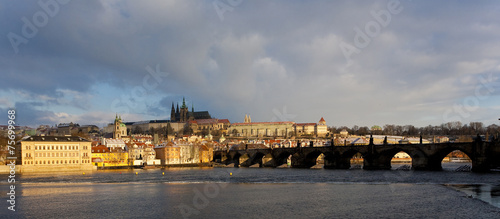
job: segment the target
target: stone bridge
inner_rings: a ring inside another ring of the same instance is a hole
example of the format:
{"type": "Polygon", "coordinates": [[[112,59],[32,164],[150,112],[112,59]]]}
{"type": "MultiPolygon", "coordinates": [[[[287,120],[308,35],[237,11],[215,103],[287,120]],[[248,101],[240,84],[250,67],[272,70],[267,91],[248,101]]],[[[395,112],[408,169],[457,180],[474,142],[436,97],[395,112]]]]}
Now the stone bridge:
{"type": "Polygon", "coordinates": [[[312,147],[312,141],[309,147],[283,148],[249,149],[245,150],[245,146],[236,147],[229,150],[218,151],[214,151],[214,161],[227,165],[234,164],[235,167],[248,167],[257,164],[261,167],[277,167],[287,163],[287,159],[291,156],[291,167],[296,168],[309,168],[316,165],[316,161],[319,155],[324,154],[324,168],[331,169],[350,169],[350,159],[359,152],[364,157],[363,169],[372,170],[391,169],[391,160],[395,154],[402,151],[407,153],[412,159],[412,169],[417,170],[442,170],[441,163],[444,157],[453,151],[459,150],[467,154],[472,161],[472,171],[477,172],[484,172],[494,168],[500,167],[500,143],[497,141],[485,142],[478,138],[479,140],[467,143],[448,143],[426,144],[392,144],[374,145],[371,140],[369,145],[347,146],[336,146],[312,147]]]}

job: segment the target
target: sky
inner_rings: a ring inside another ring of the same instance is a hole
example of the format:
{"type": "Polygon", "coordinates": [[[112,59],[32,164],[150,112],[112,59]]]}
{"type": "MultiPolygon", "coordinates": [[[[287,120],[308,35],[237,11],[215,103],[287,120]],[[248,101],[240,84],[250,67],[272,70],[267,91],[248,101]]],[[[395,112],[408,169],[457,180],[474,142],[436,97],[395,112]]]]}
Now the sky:
{"type": "Polygon", "coordinates": [[[424,126],[456,121],[464,123],[478,121],[487,124],[499,124],[500,111],[500,1],[434,1],[386,0],[376,1],[222,0],[190,1],[182,0],[136,1],[109,0],[97,1],[56,0],[18,1],[0,0],[0,114],[0,124],[7,124],[7,110],[16,109],[16,124],[34,126],[74,122],[81,125],[94,124],[101,127],[113,121],[117,113],[126,122],[156,119],[169,119],[172,103],[181,104],[183,99],[197,111],[209,111],[213,117],[242,123],[248,113],[254,122],[275,121],[318,122],[323,116],[329,126],[368,126],[390,124],[424,126]]]}

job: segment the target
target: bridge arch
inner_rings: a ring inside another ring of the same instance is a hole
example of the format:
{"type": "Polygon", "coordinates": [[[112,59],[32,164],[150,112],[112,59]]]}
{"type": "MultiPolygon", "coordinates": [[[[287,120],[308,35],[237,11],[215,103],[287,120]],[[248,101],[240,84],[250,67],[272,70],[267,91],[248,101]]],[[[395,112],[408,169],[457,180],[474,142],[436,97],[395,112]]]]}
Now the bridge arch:
{"type": "Polygon", "coordinates": [[[219,163],[223,162],[222,161],[222,153],[214,153],[213,158],[212,162],[213,161],[219,163]]]}
{"type": "Polygon", "coordinates": [[[259,164],[259,167],[262,167],[263,163],[262,159],[265,155],[265,154],[261,152],[257,152],[253,155],[254,156],[249,159],[251,159],[250,166],[257,164],[259,164]]]}
{"type": "Polygon", "coordinates": [[[238,159],[240,168],[241,167],[248,167],[252,165],[252,158],[250,154],[246,153],[242,154],[238,159]]]}
{"type": "Polygon", "coordinates": [[[234,167],[239,167],[240,165],[240,157],[243,155],[241,154],[236,151],[237,152],[230,153],[230,155],[228,155],[228,164],[234,163],[234,167]]]}
{"type": "Polygon", "coordinates": [[[323,154],[323,157],[321,158],[324,162],[327,159],[331,159],[328,153],[325,153],[319,150],[315,150],[310,152],[305,155],[305,158],[302,163],[303,167],[308,168],[310,168],[316,165],[317,165],[318,158],[323,154]]]}
{"type": "Polygon", "coordinates": [[[381,166],[387,167],[389,167],[385,169],[391,169],[393,162],[392,164],[393,159],[398,153],[403,152],[407,154],[410,158],[411,159],[410,164],[410,166],[413,166],[413,162],[415,158],[415,152],[411,150],[405,149],[399,147],[395,147],[397,148],[394,148],[381,152],[379,159],[379,162],[383,165],[381,166]]]}
{"type": "Polygon", "coordinates": [[[435,153],[433,157],[430,160],[431,171],[432,170],[443,170],[443,161],[446,156],[455,151],[459,151],[465,154],[470,160],[470,166],[472,169],[475,158],[472,155],[472,151],[468,151],[463,148],[455,147],[447,147],[442,149],[435,153]]]}
{"type": "Polygon", "coordinates": [[[344,169],[357,168],[355,169],[362,168],[364,165],[364,159],[366,155],[361,151],[360,150],[350,149],[341,154],[341,156],[337,159],[336,168],[340,169],[344,169]]]}
{"type": "Polygon", "coordinates": [[[287,164],[287,162],[290,156],[294,155],[293,154],[287,150],[283,150],[285,151],[282,151],[278,154],[274,156],[275,160],[274,162],[276,167],[278,167],[282,165],[287,164]]]}
{"type": "Polygon", "coordinates": [[[263,167],[275,167],[275,160],[272,153],[268,153],[266,154],[261,158],[262,166],[263,167]]]}

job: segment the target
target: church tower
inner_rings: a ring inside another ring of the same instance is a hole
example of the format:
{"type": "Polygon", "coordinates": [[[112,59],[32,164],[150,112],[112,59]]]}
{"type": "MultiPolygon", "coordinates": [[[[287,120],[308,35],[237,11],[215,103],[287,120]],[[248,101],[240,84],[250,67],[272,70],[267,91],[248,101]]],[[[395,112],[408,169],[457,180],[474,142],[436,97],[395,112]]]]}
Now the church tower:
{"type": "Polygon", "coordinates": [[[189,118],[188,117],[188,108],[185,103],[185,98],[183,98],[183,103],[180,110],[180,122],[187,122],[189,118]]]}
{"type": "Polygon", "coordinates": [[[250,115],[245,114],[244,124],[245,123],[251,123],[251,119],[250,115]]]}
{"type": "Polygon", "coordinates": [[[170,118],[171,122],[175,122],[176,118],[175,110],[173,101],[172,103],[171,112],[170,118]]]}
{"type": "Polygon", "coordinates": [[[127,130],[126,126],[122,121],[121,116],[116,115],[115,119],[114,124],[113,138],[116,139],[120,139],[123,137],[127,136],[127,130]]]}

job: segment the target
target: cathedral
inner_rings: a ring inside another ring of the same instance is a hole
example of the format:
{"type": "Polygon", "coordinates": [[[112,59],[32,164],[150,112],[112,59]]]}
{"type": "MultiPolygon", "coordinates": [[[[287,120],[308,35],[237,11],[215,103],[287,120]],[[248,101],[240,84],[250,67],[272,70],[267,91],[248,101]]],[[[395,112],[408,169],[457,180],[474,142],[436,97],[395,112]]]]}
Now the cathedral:
{"type": "Polygon", "coordinates": [[[172,102],[171,114],[170,121],[173,122],[182,122],[180,123],[201,119],[211,119],[211,117],[208,111],[201,111],[195,112],[194,110],[194,106],[192,106],[191,112],[186,105],[185,100],[183,97],[183,102],[181,107],[179,109],[179,107],[178,103],[176,108],[174,108],[174,103],[172,102]]]}

